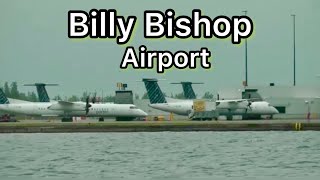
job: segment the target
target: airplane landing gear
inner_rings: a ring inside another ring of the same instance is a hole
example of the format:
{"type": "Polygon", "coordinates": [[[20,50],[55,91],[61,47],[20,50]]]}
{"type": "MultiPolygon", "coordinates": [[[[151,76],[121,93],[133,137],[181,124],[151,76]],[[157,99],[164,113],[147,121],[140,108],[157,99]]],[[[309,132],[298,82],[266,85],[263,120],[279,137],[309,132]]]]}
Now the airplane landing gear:
{"type": "MultiPolygon", "coordinates": [[[[233,116],[231,115],[228,115],[226,116],[227,120],[232,120],[233,118],[233,116]]],[[[231,109],[228,109],[229,113],[230,114],[231,113],[231,109]]]]}
{"type": "Polygon", "coordinates": [[[102,118],[101,116],[99,119],[99,122],[103,122],[104,120],[103,116],[102,118]]]}

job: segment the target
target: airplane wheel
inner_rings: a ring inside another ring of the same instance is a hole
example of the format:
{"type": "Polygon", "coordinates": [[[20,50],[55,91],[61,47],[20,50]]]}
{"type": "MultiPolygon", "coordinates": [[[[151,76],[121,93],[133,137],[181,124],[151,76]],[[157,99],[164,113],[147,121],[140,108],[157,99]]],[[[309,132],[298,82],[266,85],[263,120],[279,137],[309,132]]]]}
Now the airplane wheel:
{"type": "Polygon", "coordinates": [[[104,120],[103,116],[102,118],[101,116],[99,119],[99,122],[103,122],[104,120]]]}

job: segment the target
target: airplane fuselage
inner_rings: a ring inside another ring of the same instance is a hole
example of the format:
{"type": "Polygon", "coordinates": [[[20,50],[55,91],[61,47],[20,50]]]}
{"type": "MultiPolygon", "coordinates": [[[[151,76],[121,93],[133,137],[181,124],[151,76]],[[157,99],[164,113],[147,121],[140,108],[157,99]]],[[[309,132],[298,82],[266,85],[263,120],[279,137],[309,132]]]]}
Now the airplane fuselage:
{"type": "Polygon", "coordinates": [[[24,103],[22,104],[0,104],[0,110],[4,111],[8,113],[17,114],[31,115],[40,116],[78,116],[101,117],[144,117],[148,115],[145,112],[137,108],[133,105],[127,104],[92,104],[87,115],[86,114],[85,109],[79,107],[84,107],[85,103],[80,104],[73,109],[67,109],[63,110],[51,109],[53,103],[24,103]]]}
{"type": "MultiPolygon", "coordinates": [[[[244,103],[232,104],[228,106],[224,101],[219,101],[220,103],[216,105],[216,110],[220,113],[218,114],[223,116],[238,115],[242,115],[246,114],[253,115],[271,115],[279,113],[276,109],[267,102],[263,101],[259,102],[252,102],[252,103],[249,108],[246,103],[244,103]]],[[[191,100],[186,100],[184,101],[166,103],[150,104],[148,105],[151,107],[160,110],[180,115],[188,116],[193,109],[193,101],[191,100]]]]}

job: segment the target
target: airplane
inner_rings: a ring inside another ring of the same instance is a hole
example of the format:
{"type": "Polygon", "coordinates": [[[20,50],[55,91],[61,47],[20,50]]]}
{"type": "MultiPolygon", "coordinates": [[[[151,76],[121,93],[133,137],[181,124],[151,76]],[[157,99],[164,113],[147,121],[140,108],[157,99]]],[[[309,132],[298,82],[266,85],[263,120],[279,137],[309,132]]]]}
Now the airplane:
{"type": "Polygon", "coordinates": [[[116,117],[120,119],[126,120],[130,120],[141,117],[146,117],[148,114],[142,110],[137,108],[134,104],[113,104],[109,103],[103,104],[95,104],[89,103],[89,97],[87,97],[86,102],[70,102],[66,101],[48,102],[40,102],[18,103],[11,104],[8,99],[5,95],[2,89],[0,89],[0,110],[12,114],[18,114],[40,116],[49,117],[51,116],[62,117],[62,120],[71,120],[73,116],[99,117],[99,120],[104,120],[104,117],[116,117]]]}
{"type": "MultiPolygon", "coordinates": [[[[233,115],[242,115],[245,119],[249,114],[257,118],[260,117],[261,119],[261,115],[268,115],[272,116],[279,113],[278,110],[265,101],[253,102],[247,99],[237,99],[233,100],[215,100],[216,109],[219,113],[219,114],[227,117],[227,120],[232,120],[233,115]]],[[[149,106],[155,109],[161,110],[167,112],[173,113],[179,115],[188,116],[192,113],[194,100],[190,99],[173,101],[171,98],[171,102],[168,102],[161,90],[158,84],[157,79],[150,79],[144,78],[146,79],[142,79],[145,85],[150,102],[149,106]]]]}

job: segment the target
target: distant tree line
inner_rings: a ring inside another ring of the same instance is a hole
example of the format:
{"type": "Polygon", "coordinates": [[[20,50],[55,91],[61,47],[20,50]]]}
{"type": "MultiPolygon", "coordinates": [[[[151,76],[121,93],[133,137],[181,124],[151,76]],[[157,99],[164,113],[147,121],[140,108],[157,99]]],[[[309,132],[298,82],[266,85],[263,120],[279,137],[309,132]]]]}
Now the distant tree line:
{"type": "MultiPolygon", "coordinates": [[[[34,102],[39,102],[37,94],[33,91],[25,93],[21,92],[19,92],[17,82],[12,82],[9,86],[9,82],[5,82],[3,86],[0,85],[0,88],[2,88],[7,97],[11,98],[16,99],[34,102]]],[[[53,98],[49,96],[52,100],[63,100],[72,102],[81,101],[86,101],[86,97],[90,97],[90,102],[95,97],[95,93],[82,92],[84,93],[80,96],[74,95],[62,97],[59,95],[54,96],[53,98]]],[[[96,102],[114,102],[116,97],[112,95],[108,95],[103,97],[99,96],[96,96],[96,102]]],[[[181,99],[185,99],[183,92],[176,94],[171,94],[170,98],[181,99]]],[[[202,97],[202,99],[211,99],[215,96],[213,94],[209,92],[205,92],[205,93],[202,97]]],[[[144,93],[141,99],[149,99],[148,94],[144,93]]],[[[137,94],[136,93],[134,98],[137,100],[141,97],[137,94]]],[[[164,92],[164,96],[167,97],[167,96],[164,92]]]]}
{"type": "Polygon", "coordinates": [[[38,100],[38,99],[37,95],[33,92],[26,92],[28,93],[19,92],[17,82],[12,82],[9,86],[9,83],[7,82],[5,82],[3,87],[0,87],[1,88],[2,88],[7,97],[15,99],[18,99],[28,101],[37,102],[38,100]]]}
{"type": "MultiPolygon", "coordinates": [[[[17,82],[13,82],[9,85],[8,81],[7,83],[6,81],[2,87],[0,84],[0,88],[3,89],[4,92],[8,98],[10,98],[28,101],[35,102],[39,102],[37,94],[33,91],[25,93],[19,91],[18,87],[17,82]]],[[[86,101],[86,99],[90,94],[90,100],[91,102],[93,98],[95,93],[91,93],[85,92],[80,96],[75,95],[67,96],[63,97],[63,98],[59,95],[53,96],[55,97],[50,97],[50,94],[49,97],[53,100],[62,100],[74,102],[77,101],[86,101]]],[[[96,102],[114,102],[115,98],[115,96],[109,95],[108,96],[102,97],[96,96],[96,102]]]]}
{"type": "MultiPolygon", "coordinates": [[[[185,99],[184,93],[183,92],[176,94],[172,94],[172,92],[170,98],[179,99],[185,99]]],[[[213,93],[209,92],[205,92],[205,93],[202,97],[202,99],[213,99],[214,97],[213,93]]],[[[141,99],[149,99],[147,92],[146,94],[145,92],[141,99]]],[[[164,93],[163,93],[165,97],[169,97],[164,93]]]]}

